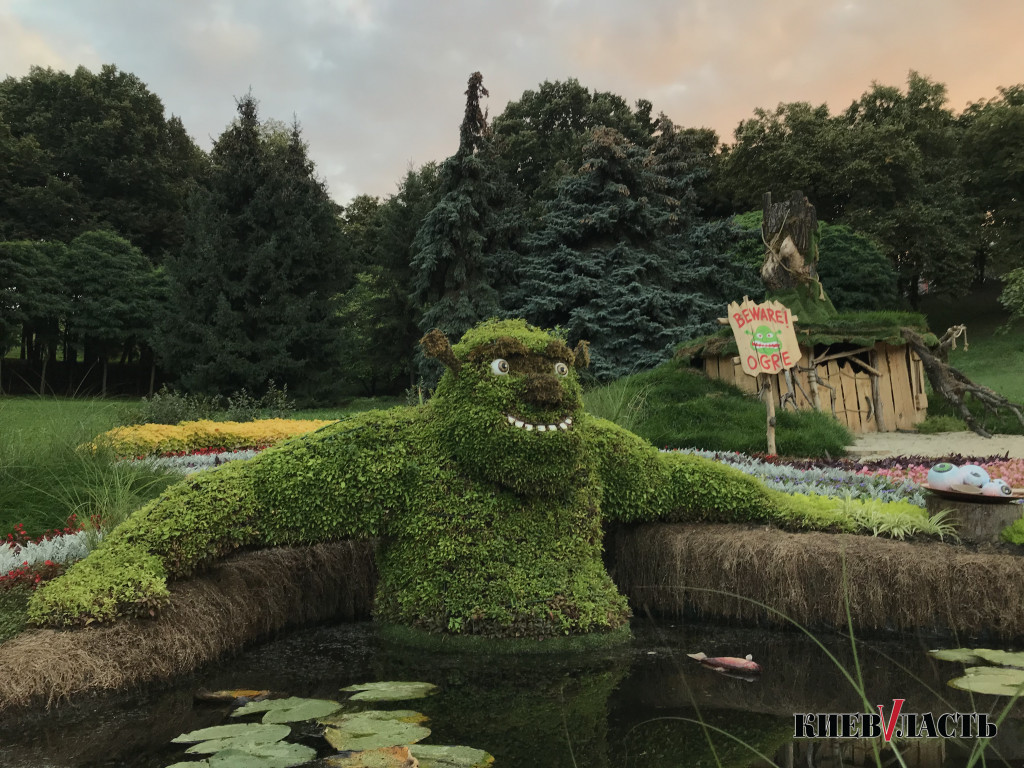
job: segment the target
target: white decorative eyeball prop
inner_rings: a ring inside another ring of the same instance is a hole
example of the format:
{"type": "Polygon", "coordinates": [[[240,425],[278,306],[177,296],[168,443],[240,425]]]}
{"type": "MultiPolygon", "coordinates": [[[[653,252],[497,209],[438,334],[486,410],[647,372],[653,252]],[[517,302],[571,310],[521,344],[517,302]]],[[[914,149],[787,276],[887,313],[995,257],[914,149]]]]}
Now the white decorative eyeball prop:
{"type": "Polygon", "coordinates": [[[939,490],[948,490],[950,486],[961,482],[961,470],[955,465],[948,462],[943,462],[933,466],[929,471],[927,477],[927,483],[929,487],[939,490]]]}
{"type": "Polygon", "coordinates": [[[990,481],[990,477],[987,471],[978,465],[964,465],[961,469],[960,483],[981,488],[990,481]]]}
{"type": "Polygon", "coordinates": [[[1012,488],[1006,482],[1001,479],[994,479],[982,486],[982,494],[986,496],[1001,497],[1008,498],[1012,496],[1013,492],[1012,488]]]}
{"type": "Polygon", "coordinates": [[[506,360],[498,358],[492,361],[490,365],[491,371],[494,375],[502,376],[509,374],[510,366],[506,360]]]}

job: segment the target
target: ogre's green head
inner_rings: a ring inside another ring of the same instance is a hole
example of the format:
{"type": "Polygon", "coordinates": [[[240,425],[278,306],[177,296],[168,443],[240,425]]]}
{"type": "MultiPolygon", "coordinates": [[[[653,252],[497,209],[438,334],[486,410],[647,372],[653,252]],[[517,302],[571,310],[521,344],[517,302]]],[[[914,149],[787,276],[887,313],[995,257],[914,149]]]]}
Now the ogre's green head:
{"type": "Polygon", "coordinates": [[[449,442],[451,452],[465,472],[505,486],[521,493],[549,495],[565,493],[579,464],[582,442],[577,428],[582,409],[581,392],[576,370],[589,364],[589,355],[585,341],[571,351],[562,340],[521,320],[489,320],[469,330],[453,348],[441,331],[433,330],[421,340],[427,355],[438,359],[448,367],[436,389],[435,404],[439,422],[439,438],[449,442]]]}

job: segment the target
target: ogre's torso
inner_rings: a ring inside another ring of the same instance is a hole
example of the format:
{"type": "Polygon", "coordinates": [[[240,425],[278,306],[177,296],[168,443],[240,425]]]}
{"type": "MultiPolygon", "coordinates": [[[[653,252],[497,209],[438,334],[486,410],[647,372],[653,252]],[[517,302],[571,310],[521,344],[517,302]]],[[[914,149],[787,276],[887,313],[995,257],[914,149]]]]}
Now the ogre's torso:
{"type": "Polygon", "coordinates": [[[594,471],[581,464],[561,495],[535,496],[514,493],[491,482],[466,476],[449,456],[422,456],[409,506],[387,522],[378,560],[380,575],[375,615],[384,622],[414,625],[432,631],[450,631],[490,635],[546,636],[618,628],[628,619],[629,609],[605,570],[602,560],[601,489],[594,471]]]}

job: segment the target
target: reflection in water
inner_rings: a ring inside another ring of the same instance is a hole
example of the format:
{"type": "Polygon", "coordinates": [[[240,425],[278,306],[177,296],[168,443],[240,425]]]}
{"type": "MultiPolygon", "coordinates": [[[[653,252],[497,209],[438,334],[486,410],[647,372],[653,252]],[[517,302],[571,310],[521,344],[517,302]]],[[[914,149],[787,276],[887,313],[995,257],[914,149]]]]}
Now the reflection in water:
{"type": "MultiPolygon", "coordinates": [[[[169,742],[180,733],[224,722],[231,707],[193,701],[196,689],[267,688],[285,695],[340,699],[340,689],[354,683],[384,680],[420,680],[437,684],[440,692],[412,706],[430,717],[432,744],[463,744],[483,749],[496,757],[496,768],[688,768],[696,766],[805,766],[819,768],[897,764],[888,745],[876,759],[872,744],[857,740],[792,740],[795,713],[864,712],[864,704],[844,675],[819,647],[801,634],[703,626],[635,625],[635,642],[619,649],[568,654],[497,655],[434,653],[382,642],[373,624],[355,623],[309,629],[259,646],[162,689],[152,687],[126,695],[85,697],[49,713],[23,713],[0,721],[0,765],[12,768],[39,768],[43,766],[161,768],[184,758],[182,748],[169,742]],[[763,668],[761,678],[752,682],[725,677],[685,657],[696,650],[715,656],[752,656],[763,668]]],[[[945,681],[959,673],[959,666],[929,658],[925,652],[938,642],[911,639],[862,645],[858,654],[869,707],[904,697],[904,712],[970,712],[996,703],[980,697],[974,705],[967,694],[945,687],[945,681]]],[[[951,741],[920,739],[897,745],[910,768],[953,768],[966,764],[966,752],[951,741]]],[[[995,745],[1010,762],[1024,757],[1019,712],[1002,726],[995,745]]],[[[844,669],[856,670],[848,640],[832,636],[826,643],[844,669]]],[[[296,738],[329,754],[314,724],[300,727],[296,738]]]]}

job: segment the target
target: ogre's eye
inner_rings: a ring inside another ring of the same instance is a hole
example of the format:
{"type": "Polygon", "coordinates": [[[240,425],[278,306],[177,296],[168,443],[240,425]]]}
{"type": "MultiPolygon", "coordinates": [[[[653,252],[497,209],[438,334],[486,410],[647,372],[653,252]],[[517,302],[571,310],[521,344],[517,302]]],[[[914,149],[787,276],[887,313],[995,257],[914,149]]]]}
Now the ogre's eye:
{"type": "Polygon", "coordinates": [[[493,374],[498,375],[507,375],[510,369],[507,361],[499,358],[492,361],[490,366],[493,374]]]}
{"type": "Polygon", "coordinates": [[[566,376],[569,371],[568,366],[563,362],[556,362],[554,367],[557,375],[562,376],[566,376]]]}

